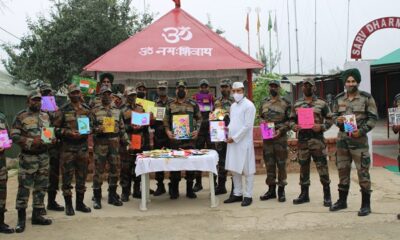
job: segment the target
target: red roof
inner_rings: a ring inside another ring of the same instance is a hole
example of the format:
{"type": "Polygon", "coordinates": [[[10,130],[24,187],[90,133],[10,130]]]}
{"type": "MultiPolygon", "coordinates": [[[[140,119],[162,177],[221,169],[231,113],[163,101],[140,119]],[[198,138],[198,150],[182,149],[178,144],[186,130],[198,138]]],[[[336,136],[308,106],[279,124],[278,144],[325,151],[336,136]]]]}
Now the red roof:
{"type": "Polygon", "coordinates": [[[127,39],[92,62],[83,68],[87,71],[132,72],[161,71],[187,71],[210,70],[247,69],[259,69],[263,67],[263,64],[257,61],[208,28],[186,12],[180,8],[175,8],[159,19],[142,31],[127,39]]]}

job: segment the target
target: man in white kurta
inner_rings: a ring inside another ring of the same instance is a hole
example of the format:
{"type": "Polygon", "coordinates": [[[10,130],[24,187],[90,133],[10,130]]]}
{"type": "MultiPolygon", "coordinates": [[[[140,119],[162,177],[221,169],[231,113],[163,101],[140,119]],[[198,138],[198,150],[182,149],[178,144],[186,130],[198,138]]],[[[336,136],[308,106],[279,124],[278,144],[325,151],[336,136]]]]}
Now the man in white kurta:
{"type": "Polygon", "coordinates": [[[228,127],[229,130],[227,142],[228,143],[225,167],[228,170],[232,172],[234,187],[233,193],[224,203],[242,202],[241,206],[249,206],[252,202],[252,198],[255,169],[255,157],[253,141],[253,128],[256,112],[254,104],[244,96],[244,87],[242,82],[235,82],[232,87],[232,91],[235,102],[230,109],[230,123],[228,127]],[[245,178],[245,185],[242,184],[242,174],[245,178]]]}

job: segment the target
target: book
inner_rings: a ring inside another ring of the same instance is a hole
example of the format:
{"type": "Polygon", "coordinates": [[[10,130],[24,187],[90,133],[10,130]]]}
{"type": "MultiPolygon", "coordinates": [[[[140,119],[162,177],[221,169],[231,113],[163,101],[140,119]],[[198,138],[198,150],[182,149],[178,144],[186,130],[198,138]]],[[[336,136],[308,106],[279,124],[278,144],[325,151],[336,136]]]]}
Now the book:
{"type": "Polygon", "coordinates": [[[4,149],[8,149],[11,148],[12,144],[12,140],[9,138],[8,131],[5,129],[1,130],[0,131],[0,147],[4,149]]]}
{"type": "Polygon", "coordinates": [[[176,139],[179,140],[186,140],[191,139],[191,129],[192,129],[191,125],[192,123],[190,118],[189,115],[185,114],[183,115],[173,115],[172,123],[173,135],[174,133],[176,139]]]}
{"type": "Polygon", "coordinates": [[[164,117],[165,117],[165,113],[166,109],[165,107],[157,107],[156,110],[156,114],[155,114],[157,122],[158,121],[163,121],[164,117]]]}
{"type": "Polygon", "coordinates": [[[114,133],[115,129],[115,119],[112,117],[104,117],[103,121],[104,133],[114,133]]]}
{"type": "Polygon", "coordinates": [[[389,126],[391,126],[400,125],[400,108],[388,108],[388,114],[389,126]]]}
{"type": "Polygon", "coordinates": [[[81,135],[85,135],[90,133],[90,122],[88,117],[79,117],[77,118],[78,130],[81,135]]]}
{"type": "Polygon", "coordinates": [[[41,105],[41,109],[42,111],[46,111],[53,112],[58,110],[57,103],[56,105],[55,97],[53,96],[42,96],[41,105]]]}
{"type": "Polygon", "coordinates": [[[345,132],[350,133],[351,133],[357,130],[358,129],[357,126],[356,118],[354,114],[350,114],[352,115],[344,115],[345,119],[344,124],[345,132]]]}
{"type": "Polygon", "coordinates": [[[131,124],[141,126],[146,126],[150,124],[150,114],[148,113],[144,113],[132,112],[131,115],[131,124]]]}
{"type": "Polygon", "coordinates": [[[153,112],[154,115],[155,102],[140,98],[136,98],[136,104],[141,105],[143,107],[144,111],[148,113],[153,112]]]}
{"type": "Polygon", "coordinates": [[[262,123],[260,124],[260,128],[263,139],[265,139],[265,140],[274,138],[275,134],[275,124],[272,122],[265,122],[267,123],[262,123]]]}
{"type": "Polygon", "coordinates": [[[51,143],[53,138],[55,137],[54,132],[54,128],[52,127],[42,127],[41,130],[41,139],[42,139],[44,143],[51,143]]]}
{"type": "Polygon", "coordinates": [[[140,150],[141,148],[141,142],[142,140],[141,135],[137,134],[132,134],[131,137],[131,149],[136,150],[140,150]]]}
{"type": "Polygon", "coordinates": [[[96,93],[97,86],[97,82],[95,79],[86,77],[74,76],[73,75],[72,83],[80,87],[82,94],[86,96],[94,96],[96,93]]]}
{"type": "Polygon", "coordinates": [[[299,125],[301,129],[309,129],[313,128],[314,124],[314,113],[313,108],[299,108],[297,109],[298,121],[298,125],[299,125]]]}
{"type": "Polygon", "coordinates": [[[211,142],[221,142],[226,141],[227,138],[226,137],[225,122],[223,121],[210,121],[210,136],[211,142]]]}

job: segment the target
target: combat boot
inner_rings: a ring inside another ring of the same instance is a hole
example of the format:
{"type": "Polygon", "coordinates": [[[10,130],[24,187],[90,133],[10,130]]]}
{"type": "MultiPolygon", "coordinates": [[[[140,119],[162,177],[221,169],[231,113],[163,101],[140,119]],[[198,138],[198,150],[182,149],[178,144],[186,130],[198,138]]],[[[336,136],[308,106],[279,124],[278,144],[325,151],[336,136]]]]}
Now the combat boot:
{"type": "Polygon", "coordinates": [[[179,180],[171,180],[171,182],[169,184],[169,189],[170,199],[175,199],[179,198],[179,180]]]}
{"type": "Polygon", "coordinates": [[[96,209],[100,209],[102,208],[101,201],[101,195],[102,197],[101,189],[93,189],[93,208],[96,209]]]}
{"type": "Polygon", "coordinates": [[[278,186],[278,201],[280,202],[284,202],[286,201],[285,192],[285,186],[278,186]]]}
{"type": "Polygon", "coordinates": [[[122,188],[121,201],[123,202],[127,202],[129,201],[130,191],[130,187],[124,187],[122,188]]]}
{"type": "Polygon", "coordinates": [[[347,207],[347,201],[348,191],[340,190],[339,191],[339,198],[337,202],[335,203],[330,207],[330,211],[337,211],[342,209],[346,209],[347,207]]]}
{"type": "Polygon", "coordinates": [[[14,229],[10,228],[9,225],[5,224],[4,219],[5,221],[5,213],[6,209],[1,208],[0,211],[0,233],[2,233],[9,234],[14,233],[14,229]]]}
{"type": "Polygon", "coordinates": [[[75,215],[75,212],[72,205],[72,196],[64,196],[65,202],[65,212],[67,216],[71,216],[75,215]]]}
{"type": "MultiPolygon", "coordinates": [[[[48,199],[47,210],[58,211],[64,211],[64,207],[58,204],[55,199],[56,199],[56,191],[48,191],[48,199]]],[[[46,214],[41,214],[44,215],[46,214]]]]}
{"type": "Polygon", "coordinates": [[[198,197],[197,196],[194,191],[193,186],[193,181],[188,181],[187,179],[186,184],[186,197],[193,199],[198,197]]]}
{"type": "Polygon", "coordinates": [[[303,186],[302,184],[301,188],[301,192],[298,198],[293,200],[293,204],[297,205],[300,204],[306,203],[310,201],[309,196],[309,186],[303,186]]]}
{"type": "Polygon", "coordinates": [[[218,183],[217,187],[215,191],[215,195],[217,195],[226,194],[227,192],[226,185],[225,187],[226,181],[226,177],[218,177],[218,183]]]}
{"type": "Polygon", "coordinates": [[[201,175],[196,177],[196,182],[192,188],[193,192],[198,192],[202,190],[203,189],[202,182],[202,178],[201,173],[199,174],[201,175]]]}
{"type": "Polygon", "coordinates": [[[371,193],[366,191],[361,191],[362,195],[362,202],[361,207],[358,213],[358,216],[366,216],[370,214],[371,212],[370,201],[371,193]]]}
{"type": "Polygon", "coordinates": [[[260,200],[263,201],[265,201],[271,199],[275,199],[276,197],[276,185],[269,185],[268,191],[264,194],[265,195],[260,196],[260,200]]]}
{"type": "Polygon", "coordinates": [[[115,186],[110,187],[112,186],[110,186],[108,190],[109,191],[108,198],[108,204],[110,204],[116,206],[122,206],[123,204],[116,192],[117,187],[115,186]]]}
{"type": "Polygon", "coordinates": [[[134,198],[141,199],[141,194],[140,181],[134,181],[133,187],[133,191],[132,196],[134,198]]]}
{"type": "Polygon", "coordinates": [[[324,196],[323,205],[326,207],[330,207],[332,205],[331,196],[330,188],[329,184],[327,184],[323,186],[323,190],[324,196]]]}
{"type": "Polygon", "coordinates": [[[24,232],[26,224],[26,209],[18,209],[18,219],[17,224],[15,229],[16,233],[20,233],[24,232]]]}
{"type": "Polygon", "coordinates": [[[50,225],[52,224],[52,220],[45,218],[41,215],[40,214],[40,209],[38,208],[33,208],[32,214],[32,218],[31,221],[32,225],[50,225]]]}
{"type": "Polygon", "coordinates": [[[163,182],[161,181],[160,180],[157,184],[157,188],[153,194],[155,196],[159,196],[167,192],[166,191],[166,190],[163,182]]]}
{"type": "Polygon", "coordinates": [[[76,208],[75,206],[76,211],[79,211],[85,213],[90,213],[91,211],[91,209],[85,205],[83,201],[84,199],[84,193],[80,193],[76,192],[76,208]]]}

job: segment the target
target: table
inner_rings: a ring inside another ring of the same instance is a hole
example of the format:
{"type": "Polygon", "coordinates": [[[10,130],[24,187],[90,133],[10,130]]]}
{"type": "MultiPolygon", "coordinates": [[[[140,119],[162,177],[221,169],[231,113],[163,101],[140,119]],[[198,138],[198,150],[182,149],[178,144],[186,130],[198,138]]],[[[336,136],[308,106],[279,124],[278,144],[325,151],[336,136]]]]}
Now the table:
{"type": "Polygon", "coordinates": [[[136,160],[136,166],[135,170],[136,176],[141,176],[141,202],[139,208],[143,211],[147,211],[147,203],[150,202],[149,185],[149,173],[153,172],[164,171],[204,171],[209,172],[209,180],[211,196],[210,198],[211,202],[211,208],[215,208],[218,204],[215,196],[214,181],[214,174],[217,174],[217,166],[219,158],[218,153],[214,150],[210,150],[207,154],[203,155],[195,156],[190,156],[186,158],[144,158],[138,157],[136,160]]]}

